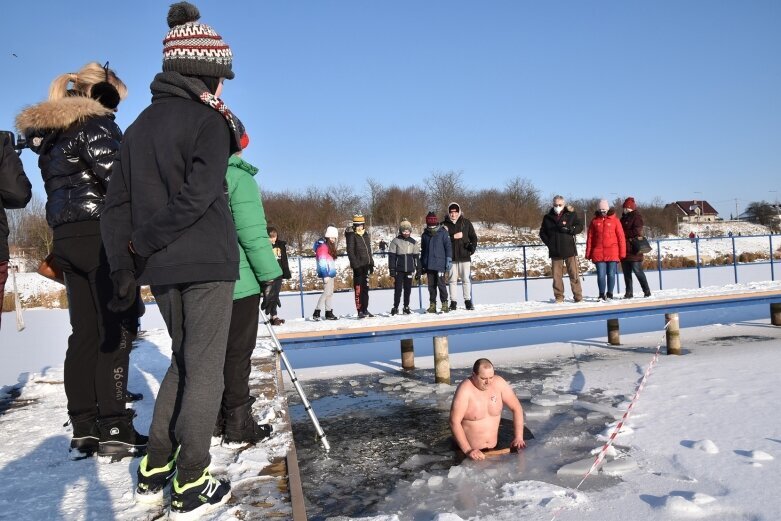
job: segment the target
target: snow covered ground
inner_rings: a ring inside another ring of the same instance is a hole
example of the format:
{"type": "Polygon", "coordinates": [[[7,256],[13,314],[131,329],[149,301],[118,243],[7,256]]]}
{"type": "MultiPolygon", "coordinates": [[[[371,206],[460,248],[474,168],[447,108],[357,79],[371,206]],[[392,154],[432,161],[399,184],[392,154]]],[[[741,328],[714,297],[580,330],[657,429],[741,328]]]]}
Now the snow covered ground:
{"type": "MultiPolygon", "coordinates": [[[[584,465],[590,465],[589,449],[566,463],[575,465],[574,475],[567,476],[568,466],[552,480],[534,471],[544,464],[552,446],[572,446],[571,436],[552,436],[531,442],[525,452],[479,463],[468,462],[437,473],[422,469],[416,479],[400,481],[377,507],[376,520],[410,519],[452,521],[460,519],[605,521],[639,519],[775,520],[781,504],[774,484],[781,483],[781,426],[776,409],[781,393],[777,381],[781,358],[781,330],[768,324],[766,305],[747,321],[739,310],[710,314],[701,325],[682,319],[684,356],[660,358],[607,465],[578,491],[573,490],[584,465]]],[[[20,334],[4,326],[0,346],[3,364],[21,358],[31,373],[21,375],[20,395],[0,417],[0,519],[147,519],[159,514],[133,504],[131,493],[137,460],[107,465],[95,459],[68,461],[69,429],[61,427],[66,415],[61,380],[62,341],[67,331],[67,312],[60,310],[33,310],[25,313],[28,329],[20,334]],[[36,352],[36,361],[25,358],[36,352]]],[[[603,324],[577,324],[524,332],[499,347],[490,346],[478,335],[451,344],[451,367],[462,371],[481,355],[491,358],[499,370],[547,363],[556,369],[531,389],[524,382],[514,384],[529,413],[528,424],[539,431],[548,417],[572,418],[570,432],[584,426],[577,440],[597,450],[604,442],[593,430],[605,436],[625,408],[663,335],[659,320],[651,318],[636,327],[622,321],[622,347],[606,347],[603,324]]],[[[306,384],[354,375],[400,376],[398,346],[373,345],[287,351],[292,363],[306,384]]],[[[168,361],[169,340],[154,306],[150,306],[143,326],[148,332],[132,356],[130,387],[148,397],[137,404],[139,429],[145,431],[151,416],[152,400],[168,361]]],[[[214,471],[241,483],[248,472],[256,472],[284,451],[286,438],[280,435],[273,443],[239,453],[224,447],[214,447],[214,471]]],[[[413,402],[436,392],[446,404],[453,390],[418,384],[392,391],[413,402]]],[[[738,286],[724,285],[692,292],[699,294],[724,294],[752,287],[758,290],[778,289],[778,282],[738,286]]],[[[424,371],[434,366],[431,357],[419,347],[415,365],[424,371]]],[[[476,313],[496,313],[521,304],[516,303],[479,307],[476,313]]],[[[268,340],[261,337],[255,357],[269,357],[268,340]]],[[[290,330],[321,325],[298,319],[286,325],[290,330]]],[[[213,520],[237,519],[229,508],[214,515],[213,520]]],[[[652,299],[686,294],[685,290],[666,290],[652,299]]],[[[540,302],[525,304],[542,310],[555,304],[540,302]]],[[[280,403],[268,403],[265,410],[280,411],[280,403]]],[[[12,324],[13,314],[5,314],[4,323],[12,324]]],[[[399,320],[379,316],[369,321],[399,320]]],[[[597,307],[615,303],[586,303],[597,307]]],[[[343,320],[345,326],[359,321],[343,320]]]]}

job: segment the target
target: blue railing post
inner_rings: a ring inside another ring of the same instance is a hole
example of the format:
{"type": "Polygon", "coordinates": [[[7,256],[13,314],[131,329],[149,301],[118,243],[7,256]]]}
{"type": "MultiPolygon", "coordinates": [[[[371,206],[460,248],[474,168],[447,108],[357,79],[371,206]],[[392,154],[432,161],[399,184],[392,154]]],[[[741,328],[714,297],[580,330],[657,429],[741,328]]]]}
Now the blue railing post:
{"type": "Polygon", "coordinates": [[[770,255],[771,277],[771,281],[775,281],[774,274],[774,255],[772,233],[767,237],[769,237],[770,255]]]}
{"type": "Polygon", "coordinates": [[[736,284],[738,283],[738,279],[737,262],[736,249],[735,238],[733,235],[731,238],[732,244],[733,258],[734,280],[736,284]]]}
{"type": "Polygon", "coordinates": [[[418,288],[419,304],[419,309],[423,309],[422,290],[422,286],[421,282],[422,278],[422,274],[421,273],[421,278],[418,279],[417,284],[418,288]]]}
{"type": "Polygon", "coordinates": [[[657,265],[659,282],[659,286],[660,292],[663,288],[662,279],[662,267],[661,252],[660,241],[658,238],[656,242],[657,244],[657,265]]]}
{"type": "Polygon", "coordinates": [[[695,238],[696,261],[697,278],[698,282],[698,288],[702,288],[701,279],[701,268],[700,264],[699,241],[699,237],[695,238]]]}
{"type": "Polygon", "coordinates": [[[298,256],[299,280],[300,305],[301,307],[301,318],[305,318],[304,302],[304,298],[303,279],[302,268],[301,255],[298,256]]]}
{"type": "Polygon", "coordinates": [[[523,268],[524,274],[524,301],[528,301],[528,282],[527,267],[526,250],[526,246],[522,245],[523,268]]]}
{"type": "Polygon", "coordinates": [[[621,264],[619,260],[616,264],[615,274],[615,279],[616,295],[619,295],[621,292],[619,274],[619,268],[621,264]]]}

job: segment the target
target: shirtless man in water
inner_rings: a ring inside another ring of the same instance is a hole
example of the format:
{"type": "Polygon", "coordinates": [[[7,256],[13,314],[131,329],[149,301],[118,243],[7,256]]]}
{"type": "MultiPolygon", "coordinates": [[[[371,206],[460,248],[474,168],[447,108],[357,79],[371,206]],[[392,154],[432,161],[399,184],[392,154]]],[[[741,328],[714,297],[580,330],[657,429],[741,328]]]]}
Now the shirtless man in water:
{"type": "Polygon", "coordinates": [[[501,377],[494,374],[494,367],[489,360],[482,358],[475,362],[471,376],[458,386],[451,406],[450,417],[450,426],[456,443],[466,456],[474,460],[485,460],[484,449],[492,449],[497,445],[498,433],[502,410],[505,405],[513,412],[513,424],[514,436],[510,447],[517,449],[525,448],[526,444],[523,438],[524,428],[523,410],[520,403],[509,384],[501,377]]]}

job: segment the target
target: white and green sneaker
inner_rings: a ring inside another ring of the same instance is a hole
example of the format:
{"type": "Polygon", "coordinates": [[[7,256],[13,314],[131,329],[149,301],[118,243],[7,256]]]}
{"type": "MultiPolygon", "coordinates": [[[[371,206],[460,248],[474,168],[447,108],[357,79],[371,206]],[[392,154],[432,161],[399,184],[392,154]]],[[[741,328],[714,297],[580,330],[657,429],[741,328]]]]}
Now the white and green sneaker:
{"type": "Polygon", "coordinates": [[[175,458],[170,461],[164,467],[154,468],[148,468],[148,456],[145,454],[140,463],[137,472],[138,483],[135,492],[135,498],[139,503],[152,504],[162,503],[165,488],[169,485],[176,471],[175,458]]]}
{"type": "Polygon", "coordinates": [[[205,514],[215,510],[229,499],[231,494],[230,482],[213,478],[207,467],[199,479],[190,483],[182,484],[178,483],[178,474],[173,480],[171,499],[171,507],[169,515],[169,519],[180,521],[187,521],[196,519],[205,514]]]}

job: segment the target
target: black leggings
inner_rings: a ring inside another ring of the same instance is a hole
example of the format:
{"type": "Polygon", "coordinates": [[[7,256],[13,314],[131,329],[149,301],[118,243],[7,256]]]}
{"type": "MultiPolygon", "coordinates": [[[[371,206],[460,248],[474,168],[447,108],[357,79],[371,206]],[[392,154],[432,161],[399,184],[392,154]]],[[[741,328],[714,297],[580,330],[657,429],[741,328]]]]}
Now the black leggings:
{"type": "Polygon", "coordinates": [[[121,325],[123,320],[134,324],[137,320],[138,308],[134,305],[126,312],[117,314],[108,310],[107,305],[113,294],[112,282],[109,275],[110,269],[100,235],[55,236],[54,253],[57,262],[64,272],[72,333],[69,338],[64,367],[64,385],[67,398],[68,413],[73,416],[94,413],[99,416],[112,416],[124,413],[131,342],[130,331],[121,325]]]}

